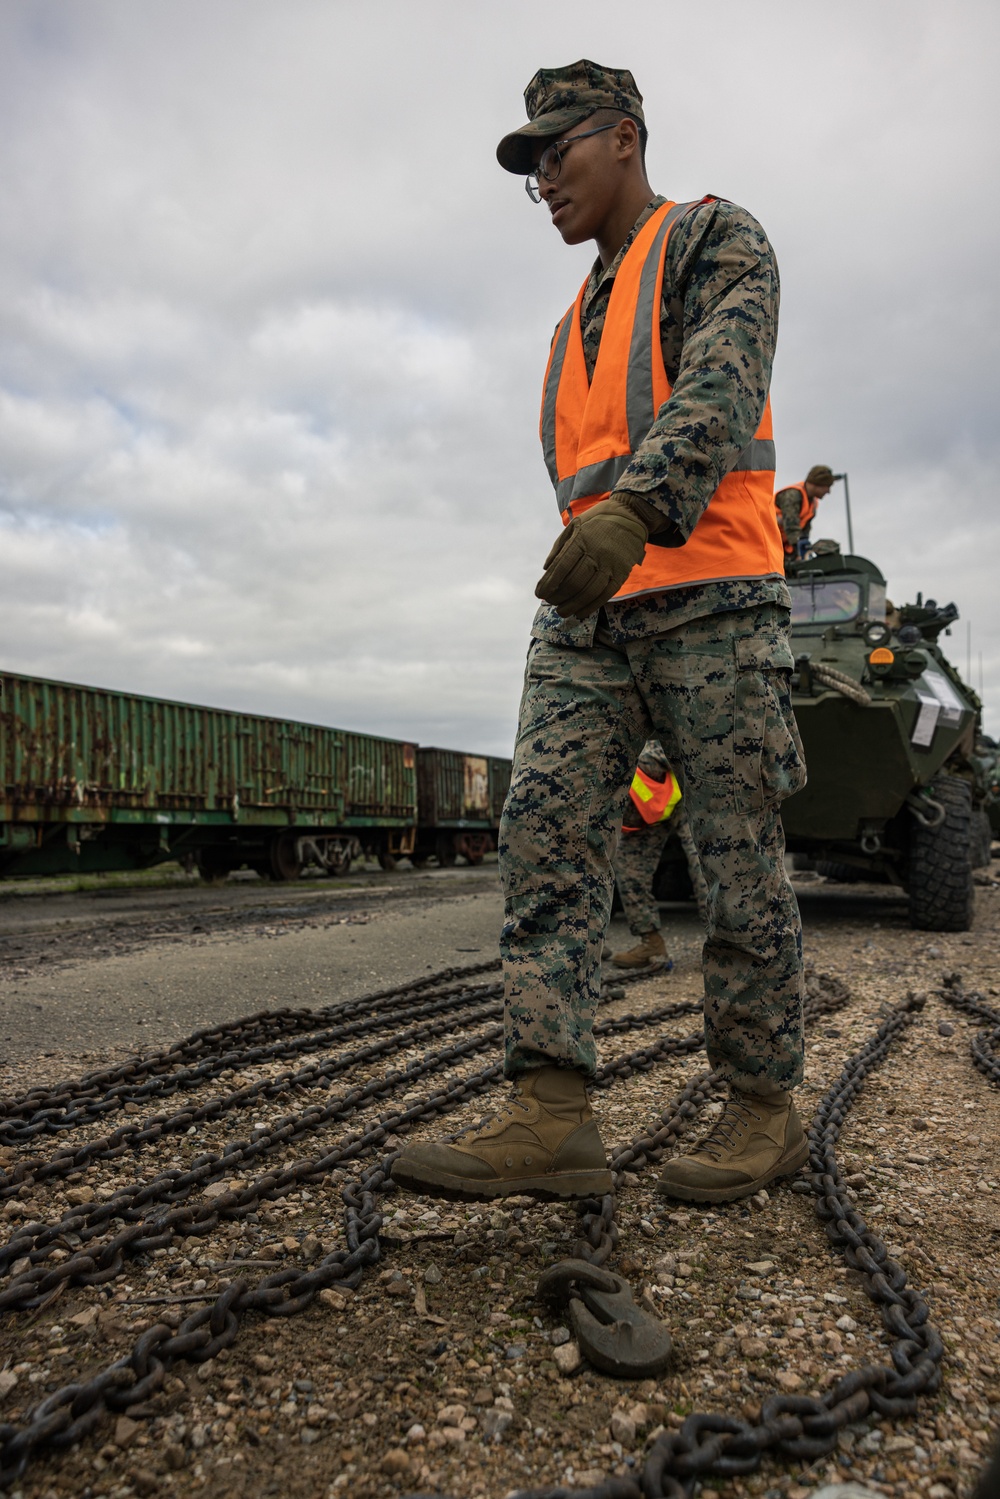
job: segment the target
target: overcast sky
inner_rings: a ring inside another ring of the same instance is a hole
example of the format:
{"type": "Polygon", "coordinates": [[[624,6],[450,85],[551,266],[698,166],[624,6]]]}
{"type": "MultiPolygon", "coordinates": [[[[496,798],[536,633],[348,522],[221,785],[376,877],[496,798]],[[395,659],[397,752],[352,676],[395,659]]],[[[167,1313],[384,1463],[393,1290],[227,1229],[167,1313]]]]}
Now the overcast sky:
{"type": "MultiPolygon", "coordinates": [[[[588,57],[633,71],[645,100],[652,186],[677,200],[713,191],[755,212],[775,245],[783,277],[781,331],[773,392],[780,483],[820,461],[850,473],[856,549],[880,563],[896,603],[924,594],[958,602],[964,618],[946,644],[964,671],[970,619],[974,680],[982,651],[989,730],[1000,732],[1000,547],[997,343],[997,5],[870,0],[596,4],[591,0],[133,0],[7,0],[0,11],[0,547],[0,668],[509,754],[537,576],[558,521],[537,443],[537,398],[551,330],[585,274],[593,249],[570,248],[493,157],[497,139],[524,119],[522,91],[535,69],[588,57]]],[[[841,486],[813,529],[847,542],[841,486]]]]}

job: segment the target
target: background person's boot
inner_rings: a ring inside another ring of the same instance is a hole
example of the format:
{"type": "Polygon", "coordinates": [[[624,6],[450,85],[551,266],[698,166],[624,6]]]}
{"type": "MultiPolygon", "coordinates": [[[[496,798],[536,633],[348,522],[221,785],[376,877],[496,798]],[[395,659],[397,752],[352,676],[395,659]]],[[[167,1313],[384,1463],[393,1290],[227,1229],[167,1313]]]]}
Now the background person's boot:
{"type": "Polygon", "coordinates": [[[642,935],[637,945],[630,949],[613,955],[611,960],[616,967],[636,969],[667,962],[667,953],[664,940],[660,931],[654,930],[642,935]]]}
{"type": "Polygon", "coordinates": [[[548,1066],[528,1071],[516,1082],[509,1102],[490,1118],[447,1143],[416,1143],[406,1147],[392,1167],[392,1178],[400,1186],[418,1193],[450,1199],[481,1201],[521,1194],[547,1199],[601,1196],[611,1191],[611,1175],[597,1126],[593,1119],[583,1075],[574,1068],[548,1066]]]}
{"type": "Polygon", "coordinates": [[[668,1197],[695,1202],[726,1202],[749,1196],[775,1180],[800,1168],[809,1157],[808,1142],[790,1092],[766,1097],[733,1091],[718,1122],[705,1138],[688,1153],[674,1158],[663,1168],[657,1190],[668,1197]]]}

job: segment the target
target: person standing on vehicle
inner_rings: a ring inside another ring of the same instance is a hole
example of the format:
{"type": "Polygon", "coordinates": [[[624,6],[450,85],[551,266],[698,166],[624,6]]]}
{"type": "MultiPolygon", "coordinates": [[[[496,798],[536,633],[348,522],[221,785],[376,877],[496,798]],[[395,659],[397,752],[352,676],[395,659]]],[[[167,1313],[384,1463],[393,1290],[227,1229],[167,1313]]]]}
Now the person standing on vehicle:
{"type": "Polygon", "coordinates": [[[804,549],[799,543],[808,543],[811,523],[817,513],[819,501],[829,493],[837,477],[827,465],[817,465],[812,467],[803,482],[791,485],[777,492],[774,498],[777,518],[786,557],[798,557],[804,549]]]}
{"type": "Polygon", "coordinates": [[[497,154],[503,168],[519,174],[569,246],[595,240],[599,256],[553,339],[543,390],[541,436],[563,526],[539,581],[511,783],[501,825],[499,854],[504,892],[505,1073],[515,1084],[509,1103],[453,1141],[410,1144],[392,1167],[395,1181],[415,1191],[476,1201],[526,1192],[545,1197],[596,1195],[610,1189],[610,1172],[585,1088],[597,1065],[593,1028],[613,882],[611,860],[639,751],[656,736],[680,781],[709,892],[709,923],[704,950],[706,1039],[709,1058],[732,1085],[723,1116],[700,1145],[664,1168],[660,1190],[696,1202],[742,1197],[803,1163],[808,1146],[790,1094],[802,1076],[801,936],[796,902],[784,869],[779,803],[805,782],[790,698],[789,602],[773,499],[774,454],[767,397],[777,324],[778,278],[773,253],[760,225],[741,208],[713,198],[680,205],[654,194],[645,175],[642,101],[631,73],[582,61],[537,73],[524,93],[529,122],[502,139],[497,154]]]}
{"type": "Polygon", "coordinates": [[[634,969],[672,966],[662,933],[658,903],[653,894],[653,882],[667,839],[672,831],[681,800],[680,786],[671,771],[658,741],[650,739],[644,747],[634,775],[617,849],[613,859],[615,882],[630,932],[639,940],[633,948],[607,956],[616,967],[634,969]]]}

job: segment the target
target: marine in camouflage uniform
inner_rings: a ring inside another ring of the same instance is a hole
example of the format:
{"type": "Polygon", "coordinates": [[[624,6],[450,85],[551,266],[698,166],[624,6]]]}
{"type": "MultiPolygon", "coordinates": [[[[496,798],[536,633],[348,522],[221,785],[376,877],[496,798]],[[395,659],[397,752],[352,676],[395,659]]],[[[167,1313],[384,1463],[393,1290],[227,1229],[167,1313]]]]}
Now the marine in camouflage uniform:
{"type": "MultiPolygon", "coordinates": [[[[704,952],[707,1055],[745,1102],[723,1120],[726,1148],[741,1140],[753,1159],[704,1183],[675,1182],[670,1194],[714,1201],[744,1195],[775,1175],[773,1141],[785,1170],[793,1154],[771,1117],[788,1118],[787,1094],[802,1078],[801,939],[797,905],[784,869],[779,803],[805,783],[801,749],[790,704],[789,595],[781,575],[670,587],[616,601],[617,581],[594,610],[542,603],[532,625],[511,784],[500,828],[499,855],[505,906],[501,943],[505,982],[505,1074],[517,1082],[514,1101],[489,1128],[454,1146],[411,1146],[393,1172],[404,1185],[454,1196],[489,1197],[524,1190],[556,1196],[579,1190],[596,1157],[576,1147],[591,1119],[566,1074],[593,1075],[597,1061],[593,1030],[613,885],[612,863],[632,774],[645,741],[657,738],[678,778],[709,895],[704,952]],[[545,1134],[546,1111],[574,1121],[575,1177],[564,1159],[570,1147],[545,1134]],[[536,1166],[521,1165],[524,1133],[530,1134],[536,1166]]],[[[609,517],[635,509],[659,544],[683,544],[721,481],[757,432],[767,397],[777,328],[779,281],[773,251],[758,221],[733,203],[713,199],[693,207],[675,222],[667,246],[660,317],[661,344],[671,391],[608,500],[594,508],[609,517]]],[[[530,124],[502,141],[497,153],[507,170],[528,170],[540,157],[531,137],[562,137],[589,114],[597,135],[607,106],[641,122],[641,99],[630,74],[585,63],[538,73],[525,92],[530,124]]],[[[581,326],[588,377],[593,373],[616,274],[637,234],[665,199],[651,195],[615,254],[597,259],[582,297],[581,326]]],[[[568,155],[569,217],[586,198],[586,156],[568,155]]],[[[537,592],[548,598],[556,543],[537,592]]],[[[799,1126],[793,1152],[798,1166],[804,1145],[799,1126]]],[[[703,1145],[710,1165],[715,1131],[703,1145]]]]}
{"type": "MultiPolygon", "coordinates": [[[[648,823],[626,802],[626,813],[613,862],[615,885],[630,932],[640,940],[635,947],[615,953],[605,947],[604,956],[621,968],[645,968],[656,964],[672,966],[663,938],[658,901],[653,892],[653,882],[666,844],[680,820],[682,803],[678,802],[667,818],[648,823]]],[[[670,769],[658,741],[649,740],[639,757],[638,769],[655,781],[663,782],[670,769]]]]}
{"type": "Polygon", "coordinates": [[[629,930],[636,938],[663,930],[658,903],[653,894],[653,882],[667,841],[673,831],[672,819],[643,828],[623,829],[613,863],[615,883],[629,930]]]}
{"type": "MultiPolygon", "coordinates": [[[[809,543],[812,517],[802,523],[802,493],[798,487],[788,487],[775,492],[775,502],[779,526],[786,549],[793,556],[799,556],[800,543],[809,543]]],[[[815,503],[826,496],[839,476],[826,465],[814,465],[809,471],[804,482],[810,501],[815,503]]]]}

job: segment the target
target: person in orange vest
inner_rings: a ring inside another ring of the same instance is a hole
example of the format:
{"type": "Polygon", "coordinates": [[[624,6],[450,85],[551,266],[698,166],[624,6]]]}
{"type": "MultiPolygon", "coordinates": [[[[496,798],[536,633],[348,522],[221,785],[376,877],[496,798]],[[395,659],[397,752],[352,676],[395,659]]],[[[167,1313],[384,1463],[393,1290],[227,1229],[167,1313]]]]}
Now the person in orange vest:
{"type": "Polygon", "coordinates": [[[818,510],[819,501],[829,493],[837,477],[827,465],[815,465],[809,471],[804,481],[781,489],[774,495],[777,518],[786,557],[798,557],[802,550],[801,544],[809,541],[811,523],[818,510]]]}
{"type": "Polygon", "coordinates": [[[646,175],[643,100],[631,73],[585,60],[536,73],[524,91],[528,121],[502,138],[496,154],[570,247],[594,240],[598,257],[555,330],[543,381],[539,432],[561,528],[543,566],[528,653],[510,786],[500,827],[506,1073],[513,1092],[494,1115],[452,1140],[416,1138],[396,1157],[392,1178],[407,1190],[476,1202],[526,1193],[544,1198],[600,1197],[611,1190],[611,1173],[586,1086],[598,1067],[594,1025],[613,886],[612,860],[642,744],[656,737],[679,781],[710,897],[703,954],[707,1058],[729,1083],[729,1101],[702,1141],[664,1166],[658,1190],[687,1201],[714,1202],[747,1196],[803,1164],[809,1148],[792,1096],[803,1071],[801,933],[797,905],[784,866],[780,802],[805,784],[801,748],[791,708],[790,602],[774,503],[774,448],[768,395],[780,291],[774,252],[760,224],[743,208],[712,196],[680,203],[654,193],[646,175]]]}
{"type": "Polygon", "coordinates": [[[608,954],[614,966],[626,969],[672,967],[663,936],[658,904],[653,895],[652,886],[666,840],[673,828],[673,816],[681,800],[680,786],[670,770],[658,741],[649,740],[643,749],[634,775],[618,848],[613,863],[616,884],[630,932],[639,939],[636,945],[626,951],[608,954]]]}

